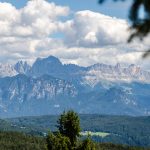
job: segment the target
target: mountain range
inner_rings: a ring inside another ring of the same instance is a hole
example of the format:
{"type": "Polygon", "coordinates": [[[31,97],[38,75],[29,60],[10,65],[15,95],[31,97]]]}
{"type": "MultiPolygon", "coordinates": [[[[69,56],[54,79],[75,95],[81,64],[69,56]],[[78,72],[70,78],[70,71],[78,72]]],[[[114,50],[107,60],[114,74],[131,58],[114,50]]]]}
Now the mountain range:
{"type": "Polygon", "coordinates": [[[145,70],[140,67],[133,64],[129,65],[117,64],[115,66],[111,65],[103,64],[95,64],[87,67],[83,67],[73,64],[64,64],[57,58],[53,56],[50,56],[46,58],[37,58],[31,67],[27,62],[20,61],[13,65],[11,64],[0,64],[0,117],[9,117],[22,116],[37,115],[54,114],[58,114],[65,110],[69,109],[73,109],[80,113],[97,114],[132,115],[136,116],[141,115],[150,115],[150,72],[145,70]]]}

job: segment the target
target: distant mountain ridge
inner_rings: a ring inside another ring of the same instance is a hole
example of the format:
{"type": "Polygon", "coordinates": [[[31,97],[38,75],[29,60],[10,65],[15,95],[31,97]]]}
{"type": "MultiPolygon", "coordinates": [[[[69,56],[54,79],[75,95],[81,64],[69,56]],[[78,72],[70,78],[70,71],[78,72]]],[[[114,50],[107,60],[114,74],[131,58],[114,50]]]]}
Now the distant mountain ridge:
{"type": "Polygon", "coordinates": [[[19,74],[24,74],[28,76],[32,76],[37,77],[44,75],[48,75],[66,78],[68,79],[68,75],[70,79],[70,73],[73,77],[74,76],[78,75],[84,79],[84,83],[89,85],[94,86],[99,82],[102,80],[116,81],[129,82],[133,82],[131,81],[150,83],[150,72],[145,70],[140,67],[133,64],[129,65],[116,64],[115,66],[111,65],[103,64],[96,64],[86,67],[82,67],[77,65],[71,64],[62,64],[59,59],[53,56],[50,56],[46,58],[37,58],[31,67],[27,62],[20,61],[13,65],[9,64],[0,64],[0,77],[13,76],[19,74]]]}
{"type": "Polygon", "coordinates": [[[115,66],[103,64],[97,64],[87,67],[82,67],[77,65],[71,64],[62,64],[60,60],[54,56],[50,56],[46,58],[38,58],[31,67],[27,62],[20,61],[13,65],[6,64],[0,65],[0,117],[22,116],[31,115],[36,115],[57,114],[67,109],[73,109],[80,113],[95,113],[110,114],[133,115],[150,115],[150,72],[146,71],[139,67],[134,65],[125,66],[120,64],[115,65],[115,66]]]}

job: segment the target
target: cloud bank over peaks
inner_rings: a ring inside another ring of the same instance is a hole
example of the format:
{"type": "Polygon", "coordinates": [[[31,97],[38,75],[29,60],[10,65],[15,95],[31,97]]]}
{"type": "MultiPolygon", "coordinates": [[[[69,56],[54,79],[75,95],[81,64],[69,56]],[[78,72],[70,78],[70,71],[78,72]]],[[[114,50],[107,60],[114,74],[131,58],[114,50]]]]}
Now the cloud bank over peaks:
{"type": "MultiPolygon", "coordinates": [[[[86,66],[97,63],[101,63],[114,64],[118,62],[123,63],[130,63],[141,64],[140,56],[142,55],[141,51],[146,49],[150,46],[148,40],[143,43],[135,41],[135,42],[129,45],[126,42],[129,35],[130,34],[128,28],[129,26],[127,21],[88,10],[79,11],[72,14],[73,11],[67,6],[59,6],[52,2],[49,2],[45,0],[30,0],[23,8],[19,9],[9,3],[4,3],[0,2],[0,46],[0,62],[15,62],[18,60],[26,60],[32,62],[38,57],[46,57],[50,55],[53,55],[59,58],[65,63],[73,63],[81,65],[86,66]]],[[[143,66],[145,66],[149,63],[145,62],[144,61],[143,66]]]]}

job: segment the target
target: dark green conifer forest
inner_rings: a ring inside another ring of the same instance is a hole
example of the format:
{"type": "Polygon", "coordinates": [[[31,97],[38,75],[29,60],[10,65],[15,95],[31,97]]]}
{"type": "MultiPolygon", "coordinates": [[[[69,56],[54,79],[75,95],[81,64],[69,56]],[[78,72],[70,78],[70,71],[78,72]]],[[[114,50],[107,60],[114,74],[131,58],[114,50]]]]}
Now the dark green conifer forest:
{"type": "MultiPolygon", "coordinates": [[[[6,130],[6,128],[1,131],[0,134],[0,150],[149,150],[150,148],[146,147],[136,147],[124,145],[121,145],[103,142],[98,142],[91,140],[93,139],[90,134],[86,136],[83,137],[79,134],[82,129],[80,122],[80,118],[78,114],[71,110],[72,111],[65,112],[61,115],[59,116],[57,121],[56,130],[52,132],[48,131],[47,136],[43,136],[39,134],[30,134],[34,132],[23,133],[23,131],[10,131],[6,130]]],[[[4,121],[1,120],[1,130],[3,125],[5,125],[9,127],[8,122],[4,121]]],[[[86,117],[84,117],[84,123],[85,126],[90,127],[88,123],[89,121],[90,120],[86,121],[86,117]]],[[[96,129],[96,125],[94,128],[96,129]]],[[[117,121],[116,124],[117,126],[117,121]]]]}

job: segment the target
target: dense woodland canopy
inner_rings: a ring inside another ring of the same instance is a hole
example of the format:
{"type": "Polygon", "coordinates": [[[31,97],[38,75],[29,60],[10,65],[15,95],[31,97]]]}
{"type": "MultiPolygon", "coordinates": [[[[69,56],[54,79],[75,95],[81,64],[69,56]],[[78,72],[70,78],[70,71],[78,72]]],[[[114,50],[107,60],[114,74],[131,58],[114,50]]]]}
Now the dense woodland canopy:
{"type": "MultiPolygon", "coordinates": [[[[71,111],[63,113],[60,117],[59,116],[56,132],[51,132],[46,136],[48,137],[40,136],[35,136],[27,134],[17,132],[5,131],[1,131],[0,134],[0,150],[51,150],[100,150],[150,150],[150,148],[130,147],[132,146],[119,145],[110,143],[106,143],[94,142],[92,141],[90,136],[83,138],[80,137],[78,133],[79,133],[80,125],[80,119],[78,115],[72,111],[71,111]],[[70,139],[71,138],[72,138],[69,134],[65,134],[67,130],[72,130],[76,131],[73,139],[75,140],[73,145],[71,144],[70,139]],[[67,125],[71,123],[71,126],[67,126],[67,125]]],[[[96,118],[95,118],[91,116],[90,119],[92,123],[96,118]]],[[[103,115],[101,119],[102,124],[105,119],[103,115]],[[103,121],[102,119],[103,117],[104,119],[103,121]]],[[[84,123],[88,126],[89,126],[89,119],[88,121],[84,123]]],[[[83,119],[86,120],[86,118],[83,119]]],[[[26,120],[27,122],[27,117],[26,120]]],[[[118,119],[120,118],[115,118],[118,119]]],[[[115,122],[117,121],[116,119],[115,122]]]]}
{"type": "MultiPolygon", "coordinates": [[[[109,133],[109,135],[105,137],[97,136],[93,136],[91,137],[94,141],[106,143],[107,142],[112,142],[118,144],[123,144],[133,146],[141,146],[150,147],[150,117],[142,117],[120,116],[98,115],[79,115],[80,120],[80,124],[82,131],[100,132],[109,133]]],[[[17,131],[26,133],[30,135],[39,136],[43,136],[50,130],[53,132],[57,130],[56,125],[59,118],[58,116],[48,115],[50,116],[25,117],[17,118],[13,118],[5,120],[0,120],[0,130],[3,131],[17,131]]]]}
{"type": "Polygon", "coordinates": [[[82,115],[79,117],[74,111],[68,111],[70,112],[65,112],[59,117],[50,116],[42,117],[42,120],[38,117],[25,117],[20,120],[16,118],[16,122],[20,122],[20,125],[25,127],[25,130],[19,130],[19,124],[15,124],[17,125],[16,132],[14,126],[10,126],[6,120],[0,120],[0,130],[4,130],[0,132],[0,150],[33,150],[31,149],[38,150],[72,150],[70,149],[79,150],[145,150],[149,150],[147,143],[150,137],[149,131],[149,126],[150,117],[140,117],[114,116],[110,116],[92,115],[86,116],[88,115],[82,115]],[[102,131],[113,132],[119,135],[118,138],[113,135],[106,138],[110,138],[112,142],[126,139],[129,143],[128,144],[134,145],[135,140],[140,141],[146,142],[144,143],[135,144],[142,147],[123,146],[126,144],[121,145],[108,143],[109,142],[99,140],[96,136],[94,137],[90,136],[84,137],[79,134],[81,128],[83,132],[83,128],[90,131],[102,131]],[[27,132],[29,129],[26,127],[24,122],[33,129],[32,125],[36,124],[37,125],[42,121],[44,126],[49,124],[49,129],[52,128],[51,124],[55,124],[56,127],[54,131],[50,132],[46,137],[41,134],[37,134],[40,130],[42,125],[38,128],[34,127],[38,132],[33,131],[27,132]],[[9,131],[8,132],[8,128],[10,130],[14,129],[15,132],[9,131]],[[25,134],[20,132],[26,132],[25,134]],[[142,148],[143,145],[146,148],[142,148]],[[80,124],[80,119],[82,120],[80,124]],[[73,140],[71,144],[72,138],[73,140]],[[122,135],[122,139],[121,138],[122,135]]]}
{"type": "MultiPolygon", "coordinates": [[[[14,132],[0,132],[0,150],[47,150],[47,145],[46,140],[47,139],[38,137],[32,136],[30,136],[22,133],[14,132]]],[[[148,149],[134,147],[130,147],[121,145],[117,145],[109,143],[95,143],[96,149],[97,150],[150,150],[147,148],[148,149]]],[[[84,150],[83,148],[82,150],[84,150]]]]}

